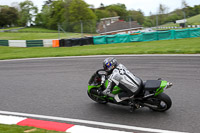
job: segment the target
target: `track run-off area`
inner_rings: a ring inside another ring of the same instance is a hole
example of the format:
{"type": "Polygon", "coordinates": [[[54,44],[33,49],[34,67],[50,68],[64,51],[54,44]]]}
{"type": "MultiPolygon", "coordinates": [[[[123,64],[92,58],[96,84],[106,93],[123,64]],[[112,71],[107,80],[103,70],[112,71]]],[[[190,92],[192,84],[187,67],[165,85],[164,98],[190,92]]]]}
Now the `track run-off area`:
{"type": "Polygon", "coordinates": [[[194,133],[199,132],[200,126],[200,117],[199,112],[200,108],[199,104],[200,98],[199,96],[200,92],[200,55],[114,55],[118,62],[123,64],[133,73],[143,80],[151,80],[161,78],[173,83],[173,87],[164,92],[172,98],[172,107],[168,111],[163,113],[151,111],[147,108],[142,108],[133,112],[134,113],[129,112],[129,107],[115,105],[111,104],[103,105],[96,103],[89,98],[86,93],[87,89],[88,81],[93,73],[98,69],[102,68],[102,62],[107,57],[113,57],[112,55],[104,56],[90,56],[68,57],[39,58],[31,59],[0,60],[0,114],[7,115],[21,116],[46,120],[71,123],[86,126],[140,133],[147,132],[161,132],[165,133],[182,132],[187,132],[194,133]]]}

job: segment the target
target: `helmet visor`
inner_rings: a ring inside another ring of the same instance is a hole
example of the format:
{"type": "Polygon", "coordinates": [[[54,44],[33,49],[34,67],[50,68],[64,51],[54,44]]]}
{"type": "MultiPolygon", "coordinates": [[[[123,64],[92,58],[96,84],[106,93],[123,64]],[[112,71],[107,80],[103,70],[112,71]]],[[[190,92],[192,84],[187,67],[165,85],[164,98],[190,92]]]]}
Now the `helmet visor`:
{"type": "Polygon", "coordinates": [[[109,61],[107,64],[106,62],[106,68],[107,70],[111,70],[112,69],[112,65],[109,61]]]}

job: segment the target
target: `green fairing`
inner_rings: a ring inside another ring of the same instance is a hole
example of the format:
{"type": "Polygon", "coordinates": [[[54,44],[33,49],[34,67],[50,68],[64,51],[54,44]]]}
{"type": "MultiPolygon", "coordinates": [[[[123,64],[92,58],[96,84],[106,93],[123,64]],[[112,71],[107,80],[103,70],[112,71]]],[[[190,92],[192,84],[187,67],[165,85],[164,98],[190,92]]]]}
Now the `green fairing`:
{"type": "MultiPolygon", "coordinates": [[[[119,87],[115,86],[113,89],[112,94],[114,94],[114,95],[119,93],[121,90],[119,87]]],[[[102,86],[100,85],[96,85],[98,86],[93,85],[89,85],[88,88],[88,93],[90,93],[90,90],[93,88],[98,88],[102,86]]],[[[95,96],[100,98],[103,99],[107,96],[99,96],[95,95],[95,96]]],[[[106,80],[105,85],[106,88],[108,85],[108,80],[106,80]]],[[[108,98],[111,100],[113,100],[113,98],[111,97],[108,98]]]]}
{"type": "MultiPolygon", "coordinates": [[[[88,93],[90,93],[90,90],[93,88],[98,88],[102,85],[93,86],[95,85],[88,85],[88,93]]],[[[103,100],[105,100],[103,99],[107,96],[102,96],[94,95],[97,97],[103,100]]]]}
{"type": "Polygon", "coordinates": [[[102,85],[93,86],[95,85],[89,85],[88,87],[88,91],[90,94],[90,90],[93,88],[98,88],[102,85]]]}
{"type": "Polygon", "coordinates": [[[167,81],[162,80],[161,83],[160,88],[157,89],[155,95],[156,96],[163,92],[164,92],[164,88],[166,87],[167,83],[167,81]]]}
{"type": "MultiPolygon", "coordinates": [[[[117,94],[122,90],[117,86],[116,85],[113,89],[112,94],[116,95],[117,94]]],[[[106,88],[108,85],[108,80],[106,80],[105,85],[106,88]]]]}

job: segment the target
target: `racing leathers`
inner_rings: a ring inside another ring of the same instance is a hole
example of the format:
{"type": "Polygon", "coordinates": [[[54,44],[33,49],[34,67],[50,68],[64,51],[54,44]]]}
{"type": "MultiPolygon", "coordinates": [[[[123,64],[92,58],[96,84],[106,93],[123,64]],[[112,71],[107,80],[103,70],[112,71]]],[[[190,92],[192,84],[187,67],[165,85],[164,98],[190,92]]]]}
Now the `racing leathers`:
{"type": "Polygon", "coordinates": [[[124,91],[116,95],[113,95],[114,98],[116,102],[120,102],[134,96],[139,90],[140,86],[141,88],[142,80],[131,73],[124,65],[120,64],[119,64],[112,72],[109,76],[108,74],[108,84],[107,88],[103,91],[103,94],[107,95],[111,94],[113,88],[116,86],[120,87],[120,88],[124,91]]]}

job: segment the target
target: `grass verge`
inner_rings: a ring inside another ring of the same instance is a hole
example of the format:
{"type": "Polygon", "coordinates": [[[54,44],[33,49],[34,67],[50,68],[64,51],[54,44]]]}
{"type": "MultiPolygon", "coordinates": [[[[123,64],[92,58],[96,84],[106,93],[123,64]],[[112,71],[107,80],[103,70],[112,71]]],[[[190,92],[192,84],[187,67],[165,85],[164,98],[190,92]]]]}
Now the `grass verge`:
{"type": "Polygon", "coordinates": [[[32,127],[24,126],[12,125],[8,125],[0,124],[0,132],[3,133],[63,133],[61,132],[53,131],[42,129],[32,127]]]}
{"type": "Polygon", "coordinates": [[[23,27],[9,27],[11,28],[0,29],[0,31],[7,30],[9,30],[21,28],[23,27]]]}
{"type": "Polygon", "coordinates": [[[27,48],[7,47],[1,46],[0,49],[0,60],[7,59],[29,58],[48,57],[54,57],[69,56],[73,56],[94,55],[108,55],[129,54],[196,54],[200,53],[200,39],[199,37],[197,38],[189,38],[185,39],[167,40],[160,41],[142,42],[124,43],[116,44],[94,45],[81,46],[75,47],[69,47],[49,48],[43,47],[27,48]]]}
{"type": "Polygon", "coordinates": [[[29,32],[25,33],[21,33],[15,32],[17,33],[11,32],[3,32],[1,33],[0,31],[0,40],[35,40],[50,39],[58,39],[58,37],[63,38],[76,38],[81,37],[81,34],[79,33],[70,33],[64,34],[66,33],[60,33],[60,35],[57,34],[59,33],[27,33],[29,32]]]}
{"type": "MultiPolygon", "coordinates": [[[[50,39],[67,38],[77,38],[82,37],[81,33],[74,33],[68,32],[64,33],[61,31],[59,35],[57,30],[51,30],[43,28],[24,28],[19,30],[17,31],[19,32],[0,32],[0,40],[35,40],[46,39],[50,39]]],[[[83,36],[84,36],[99,35],[97,34],[90,34],[84,33],[83,36]]]]}
{"type": "Polygon", "coordinates": [[[200,25],[200,14],[198,15],[196,15],[187,19],[187,23],[191,25],[200,25]]]}

